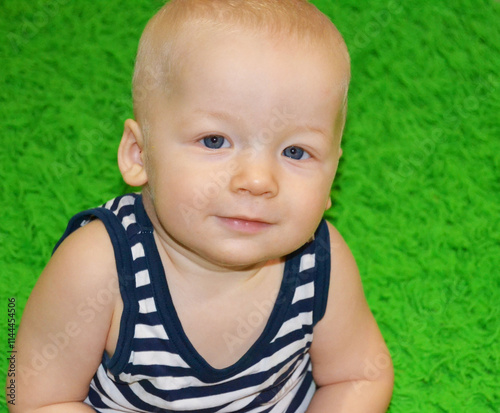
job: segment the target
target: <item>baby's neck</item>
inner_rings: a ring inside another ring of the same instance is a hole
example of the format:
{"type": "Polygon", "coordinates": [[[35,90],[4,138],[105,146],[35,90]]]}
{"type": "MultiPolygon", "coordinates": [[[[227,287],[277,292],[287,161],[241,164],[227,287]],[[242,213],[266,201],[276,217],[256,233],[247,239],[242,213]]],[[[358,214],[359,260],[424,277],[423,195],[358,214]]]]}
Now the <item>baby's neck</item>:
{"type": "Polygon", "coordinates": [[[283,272],[283,260],[279,259],[272,260],[247,267],[223,267],[209,263],[200,259],[194,254],[191,256],[186,256],[185,251],[180,252],[163,240],[155,232],[155,238],[158,250],[166,273],[170,283],[176,281],[189,287],[193,290],[200,290],[204,296],[221,294],[224,291],[229,291],[241,288],[250,289],[258,286],[262,279],[266,277],[268,273],[283,272]]]}

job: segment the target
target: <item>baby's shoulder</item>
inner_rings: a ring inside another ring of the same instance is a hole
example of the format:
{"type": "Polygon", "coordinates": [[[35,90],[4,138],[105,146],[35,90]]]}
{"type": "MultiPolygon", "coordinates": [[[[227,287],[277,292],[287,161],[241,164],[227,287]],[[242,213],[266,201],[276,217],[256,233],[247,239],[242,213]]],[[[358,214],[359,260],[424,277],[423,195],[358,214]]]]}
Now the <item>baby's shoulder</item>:
{"type": "Polygon", "coordinates": [[[110,237],[106,228],[102,221],[96,219],[82,226],[69,234],[58,246],[50,260],[48,265],[49,269],[53,269],[54,276],[64,277],[69,281],[73,280],[77,284],[88,284],[90,289],[97,288],[101,288],[108,282],[116,278],[116,266],[114,258],[114,250],[110,237]]]}
{"type": "Polygon", "coordinates": [[[354,263],[354,259],[352,255],[351,251],[349,247],[341,234],[334,225],[327,221],[327,225],[329,237],[329,243],[330,253],[332,265],[332,269],[336,268],[340,265],[346,265],[354,263]]]}
{"type": "Polygon", "coordinates": [[[55,251],[54,255],[63,253],[65,254],[73,252],[74,253],[84,254],[89,251],[98,252],[102,252],[96,258],[106,255],[106,247],[112,247],[108,232],[103,222],[98,219],[94,219],[73,231],[66,237],[64,239],[55,251]]]}

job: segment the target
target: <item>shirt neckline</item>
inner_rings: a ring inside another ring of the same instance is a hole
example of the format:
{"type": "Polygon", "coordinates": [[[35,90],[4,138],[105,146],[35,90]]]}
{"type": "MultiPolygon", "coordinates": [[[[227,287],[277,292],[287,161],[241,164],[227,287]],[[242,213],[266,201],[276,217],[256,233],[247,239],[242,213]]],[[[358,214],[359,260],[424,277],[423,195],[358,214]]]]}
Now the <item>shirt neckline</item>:
{"type": "Polygon", "coordinates": [[[206,382],[217,382],[243,371],[253,365],[260,357],[261,349],[272,341],[284,321],[287,310],[291,303],[296,286],[301,254],[293,253],[288,257],[285,263],[281,285],[272,310],[263,331],[252,345],[235,363],[223,368],[216,368],[209,364],[193,345],[184,331],[173,302],[168,285],[166,275],[154,237],[152,224],[144,208],[141,195],[137,201],[137,209],[136,214],[143,227],[147,227],[152,230],[144,231],[145,239],[145,253],[150,271],[150,277],[153,288],[156,307],[167,334],[180,355],[189,366],[194,370],[193,374],[206,382]]]}

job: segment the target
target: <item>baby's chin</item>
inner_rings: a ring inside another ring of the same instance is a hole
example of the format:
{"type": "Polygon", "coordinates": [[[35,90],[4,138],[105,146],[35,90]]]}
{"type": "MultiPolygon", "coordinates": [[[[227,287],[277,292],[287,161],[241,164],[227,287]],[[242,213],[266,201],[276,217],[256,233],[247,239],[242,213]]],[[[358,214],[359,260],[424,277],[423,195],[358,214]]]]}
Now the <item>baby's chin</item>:
{"type": "Polygon", "coordinates": [[[219,247],[210,251],[204,250],[191,250],[192,256],[190,257],[207,269],[219,272],[241,272],[257,270],[266,266],[270,266],[283,263],[287,253],[280,250],[272,251],[266,250],[261,248],[252,250],[252,247],[248,245],[244,246],[233,245],[232,248],[224,248],[224,245],[219,245],[219,247]]]}
{"type": "MultiPolygon", "coordinates": [[[[310,240],[312,236],[302,236],[286,227],[281,229],[279,224],[256,234],[240,234],[228,236],[217,234],[210,241],[197,239],[192,244],[193,239],[184,239],[183,245],[193,254],[191,258],[202,260],[204,264],[217,270],[228,271],[241,271],[261,268],[265,266],[284,262],[287,256],[301,247],[310,240]]],[[[313,234],[314,230],[308,231],[303,232],[313,234]]]]}

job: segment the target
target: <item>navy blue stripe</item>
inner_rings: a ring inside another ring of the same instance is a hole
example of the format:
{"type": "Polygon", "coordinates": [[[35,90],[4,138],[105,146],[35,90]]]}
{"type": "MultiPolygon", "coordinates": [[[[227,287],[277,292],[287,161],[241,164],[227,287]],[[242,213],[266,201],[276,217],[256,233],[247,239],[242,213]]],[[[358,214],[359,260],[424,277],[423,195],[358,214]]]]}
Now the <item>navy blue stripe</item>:
{"type": "Polygon", "coordinates": [[[324,219],[317,230],[317,239],[315,253],[316,270],[315,291],[315,299],[313,325],[316,325],[323,317],[326,311],[329,292],[331,265],[330,242],[328,227],[324,219]]]}
{"type": "Polygon", "coordinates": [[[147,298],[151,298],[151,289],[150,285],[147,285],[143,286],[136,288],[136,295],[138,300],[147,299],[147,298]]]}
{"type": "Polygon", "coordinates": [[[144,324],[152,326],[159,325],[161,325],[161,321],[157,313],[139,313],[136,318],[137,325],[138,324],[144,324]]]}
{"type": "Polygon", "coordinates": [[[150,366],[133,365],[129,364],[124,369],[123,373],[128,374],[135,376],[139,376],[139,375],[153,378],[164,377],[176,377],[174,378],[192,377],[192,372],[189,368],[166,366],[158,365],[150,366]]]}
{"type": "Polygon", "coordinates": [[[132,205],[128,205],[122,206],[120,210],[113,209],[113,211],[117,217],[120,222],[122,222],[123,218],[130,215],[134,214],[135,209],[134,204],[130,204],[132,205]]]}
{"type": "MultiPolygon", "coordinates": [[[[146,257],[137,257],[133,262],[134,269],[137,270],[134,272],[138,272],[138,271],[147,269],[147,262],[146,257]]],[[[140,243],[141,242],[135,242],[131,243],[131,246],[134,246],[140,243]]]]}
{"type": "Polygon", "coordinates": [[[169,345],[168,340],[157,338],[134,338],[133,343],[133,347],[135,352],[148,351],[164,351],[173,352],[168,349],[169,345]]]}
{"type": "MultiPolygon", "coordinates": [[[[111,211],[116,211],[116,210],[121,199],[121,197],[117,197],[112,200],[111,205],[107,208],[111,211]]],[[[107,203],[105,204],[103,204],[102,207],[104,208],[107,203]]]]}
{"type": "MultiPolygon", "coordinates": [[[[90,402],[92,407],[95,409],[100,409],[109,408],[101,399],[99,394],[97,394],[95,390],[92,388],[90,388],[88,396],[90,402]]],[[[98,387],[96,383],[96,385],[101,391],[100,382],[98,387]]]]}
{"type": "MultiPolygon", "coordinates": [[[[291,310],[295,312],[296,314],[297,315],[301,313],[305,313],[310,312],[313,307],[314,301],[315,301],[313,296],[309,298],[301,299],[293,304],[291,310]]],[[[289,317],[292,318],[294,317],[289,317]]]]}
{"type": "MultiPolygon", "coordinates": [[[[264,358],[272,355],[278,351],[286,346],[290,345],[293,343],[304,339],[305,335],[303,330],[295,330],[275,340],[269,347],[269,349],[266,348],[263,354],[264,358]]],[[[312,332],[312,325],[309,330],[312,332]]],[[[310,340],[305,340],[308,341],[310,340]]]]}

